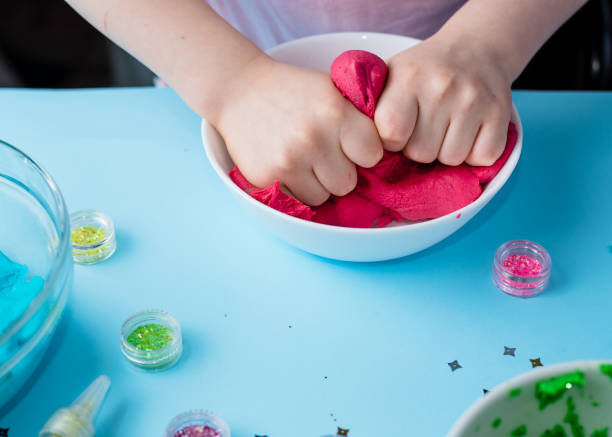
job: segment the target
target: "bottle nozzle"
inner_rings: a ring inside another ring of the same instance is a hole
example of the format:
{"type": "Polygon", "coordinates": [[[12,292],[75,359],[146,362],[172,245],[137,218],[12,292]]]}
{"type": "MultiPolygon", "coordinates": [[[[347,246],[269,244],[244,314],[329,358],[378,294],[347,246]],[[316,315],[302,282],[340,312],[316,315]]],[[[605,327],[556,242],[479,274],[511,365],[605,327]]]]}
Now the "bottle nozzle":
{"type": "Polygon", "coordinates": [[[106,396],[110,383],[110,379],[106,376],[102,375],[93,381],[78,397],[68,408],[63,408],[57,411],[49,420],[45,425],[39,434],[39,437],[93,437],[94,431],[92,424],[106,396]]]}
{"type": "Polygon", "coordinates": [[[106,375],[101,375],[92,382],[79,396],[71,405],[70,408],[78,411],[81,416],[90,422],[93,422],[107,393],[110,384],[110,380],[106,375]]]}

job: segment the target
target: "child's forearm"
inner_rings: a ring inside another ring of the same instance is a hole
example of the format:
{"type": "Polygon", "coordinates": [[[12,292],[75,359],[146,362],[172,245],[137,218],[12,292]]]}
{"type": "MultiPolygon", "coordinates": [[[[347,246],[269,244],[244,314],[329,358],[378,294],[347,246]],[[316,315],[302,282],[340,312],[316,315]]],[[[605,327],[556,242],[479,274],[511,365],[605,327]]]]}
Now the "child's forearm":
{"type": "Polygon", "coordinates": [[[196,112],[212,121],[217,117],[221,106],[236,89],[241,82],[240,76],[254,60],[263,58],[261,51],[221,18],[202,0],[65,0],[98,29],[136,57],[171,85],[196,112]]]}
{"type": "Polygon", "coordinates": [[[521,72],[534,54],[561,24],[587,2],[587,0],[469,0],[440,30],[439,35],[453,41],[457,41],[459,47],[465,43],[467,48],[471,49],[475,47],[490,52],[502,66],[509,80],[513,81],[521,72]]]}

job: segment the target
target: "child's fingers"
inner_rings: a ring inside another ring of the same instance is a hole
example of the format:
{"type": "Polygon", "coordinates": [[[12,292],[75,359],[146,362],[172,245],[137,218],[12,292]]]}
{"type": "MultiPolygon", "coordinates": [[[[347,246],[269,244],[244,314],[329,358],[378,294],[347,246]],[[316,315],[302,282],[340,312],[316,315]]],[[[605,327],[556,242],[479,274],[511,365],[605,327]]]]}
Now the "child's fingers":
{"type": "Polygon", "coordinates": [[[375,126],[369,118],[356,110],[352,110],[353,115],[345,120],[342,125],[340,135],[341,150],[347,158],[355,164],[365,168],[370,168],[379,162],[383,154],[383,148],[375,126]]]}
{"type": "Polygon", "coordinates": [[[391,86],[384,90],[376,109],[374,120],[384,148],[389,151],[396,152],[403,149],[411,136],[416,125],[419,113],[419,107],[417,99],[414,94],[398,92],[391,86]]]}
{"type": "Polygon", "coordinates": [[[404,149],[404,155],[415,162],[428,163],[432,162],[437,158],[448,127],[450,122],[449,118],[444,112],[442,108],[434,107],[434,104],[424,105],[419,102],[419,114],[414,131],[410,137],[404,149]]]}
{"type": "Polygon", "coordinates": [[[438,160],[444,164],[455,166],[464,162],[472,149],[480,128],[481,117],[468,117],[466,113],[461,115],[451,120],[438,155],[438,160]]]}
{"type": "Polygon", "coordinates": [[[291,174],[286,176],[282,181],[295,196],[298,199],[306,204],[313,206],[318,206],[325,202],[329,197],[330,193],[324,188],[315,175],[313,171],[304,170],[298,171],[297,170],[291,174]]]}
{"type": "Polygon", "coordinates": [[[347,194],[353,190],[357,183],[357,172],[355,166],[343,153],[339,146],[334,149],[328,149],[328,153],[316,162],[313,168],[314,173],[321,185],[330,193],[337,196],[342,196],[347,194]]]}
{"type": "Polygon", "coordinates": [[[507,134],[507,128],[509,120],[507,121],[500,119],[486,122],[482,125],[473,145],[472,149],[466,159],[467,164],[478,166],[485,166],[492,165],[501,155],[505,149],[507,134]]]}

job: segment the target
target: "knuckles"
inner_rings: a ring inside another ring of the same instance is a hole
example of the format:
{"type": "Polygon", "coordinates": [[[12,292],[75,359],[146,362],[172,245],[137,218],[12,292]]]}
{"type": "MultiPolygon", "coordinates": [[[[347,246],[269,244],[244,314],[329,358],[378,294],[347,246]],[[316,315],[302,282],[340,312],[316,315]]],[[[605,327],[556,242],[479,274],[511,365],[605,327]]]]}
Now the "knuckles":
{"type": "Polygon", "coordinates": [[[333,97],[330,97],[323,100],[323,104],[320,106],[321,116],[322,119],[327,121],[332,125],[339,125],[345,119],[346,115],[346,102],[343,98],[339,100],[339,96],[334,95],[333,97]]]}
{"type": "Polygon", "coordinates": [[[316,207],[321,205],[326,202],[329,198],[330,197],[330,193],[324,192],[321,193],[316,195],[310,195],[313,197],[307,201],[305,199],[305,203],[309,204],[311,206],[316,207]]]}
{"type": "Polygon", "coordinates": [[[481,87],[473,83],[468,83],[463,86],[463,88],[459,98],[459,106],[461,110],[466,111],[472,111],[479,107],[482,103],[487,101],[488,97],[486,91],[481,87]]]}
{"type": "Polygon", "coordinates": [[[353,167],[351,171],[348,173],[347,177],[338,181],[338,185],[335,190],[332,191],[334,195],[339,196],[343,196],[353,191],[357,184],[357,170],[353,167]]]}
{"type": "Polygon", "coordinates": [[[428,90],[430,95],[430,99],[433,104],[440,104],[454,92],[458,84],[458,78],[457,73],[447,70],[441,70],[433,73],[432,74],[429,80],[428,90]]]}
{"type": "Polygon", "coordinates": [[[404,149],[404,155],[411,160],[421,163],[430,163],[434,161],[437,157],[436,151],[424,145],[420,144],[412,144],[404,149]]]}
{"type": "Polygon", "coordinates": [[[443,164],[450,166],[457,166],[463,163],[466,157],[467,156],[461,156],[460,154],[456,153],[448,155],[449,154],[442,154],[442,153],[438,156],[438,160],[443,164]]]}
{"type": "Polygon", "coordinates": [[[390,110],[392,111],[382,111],[380,116],[375,118],[376,126],[381,139],[390,151],[398,151],[402,149],[406,143],[410,134],[407,120],[402,116],[403,112],[390,110]]]}
{"type": "Polygon", "coordinates": [[[483,148],[477,151],[473,151],[468,161],[469,164],[477,166],[489,166],[495,163],[502,153],[503,153],[504,147],[499,145],[490,145],[489,147],[483,148]]]}
{"type": "Polygon", "coordinates": [[[275,156],[274,164],[275,172],[281,175],[287,175],[292,173],[298,168],[302,166],[303,161],[308,157],[318,153],[321,147],[320,136],[315,123],[310,122],[306,122],[295,128],[290,136],[285,137],[282,141],[281,146],[275,156]]]}
{"type": "Polygon", "coordinates": [[[366,168],[370,168],[374,166],[382,159],[383,155],[383,149],[378,145],[373,145],[370,150],[369,152],[370,152],[368,157],[362,164],[362,166],[366,168]]]}

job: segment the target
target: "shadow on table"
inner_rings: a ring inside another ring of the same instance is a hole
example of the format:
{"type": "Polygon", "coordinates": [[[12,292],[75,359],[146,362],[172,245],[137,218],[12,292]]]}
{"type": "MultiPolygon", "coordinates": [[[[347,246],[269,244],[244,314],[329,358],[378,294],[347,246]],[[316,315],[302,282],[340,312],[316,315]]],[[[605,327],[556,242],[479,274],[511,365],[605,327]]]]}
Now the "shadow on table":
{"type": "Polygon", "coordinates": [[[181,357],[177,363],[173,366],[173,370],[185,367],[194,366],[195,369],[199,369],[209,357],[206,354],[207,349],[205,343],[206,339],[204,338],[197,332],[188,327],[183,326],[181,329],[182,331],[183,351],[181,357]]]}
{"type": "Polygon", "coordinates": [[[104,418],[96,423],[96,428],[95,433],[96,437],[106,437],[104,436],[112,437],[116,435],[116,430],[122,428],[121,423],[127,420],[127,415],[129,411],[128,405],[131,404],[124,399],[118,404],[111,408],[109,411],[105,412],[104,418]]]}
{"type": "Polygon", "coordinates": [[[116,229],[116,252],[111,256],[110,260],[117,262],[121,262],[124,257],[129,257],[134,247],[133,238],[129,234],[129,233],[120,229],[116,229]]]}

